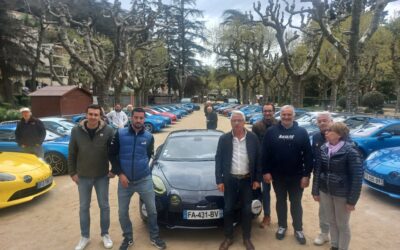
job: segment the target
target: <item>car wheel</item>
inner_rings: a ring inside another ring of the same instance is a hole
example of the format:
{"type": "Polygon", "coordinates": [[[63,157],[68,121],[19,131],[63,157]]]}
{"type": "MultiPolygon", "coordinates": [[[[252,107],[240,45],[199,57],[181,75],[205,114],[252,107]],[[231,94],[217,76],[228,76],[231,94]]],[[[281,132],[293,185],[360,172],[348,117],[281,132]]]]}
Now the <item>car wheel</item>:
{"type": "Polygon", "coordinates": [[[147,222],[148,217],[147,214],[146,206],[145,205],[142,201],[141,199],[139,205],[140,211],[140,215],[141,219],[145,222],[147,222]]]}
{"type": "Polygon", "coordinates": [[[44,160],[51,166],[54,177],[55,176],[66,174],[68,169],[67,166],[67,161],[64,156],[57,152],[50,152],[45,154],[44,160]]]}
{"type": "Polygon", "coordinates": [[[154,131],[154,128],[152,124],[148,123],[145,123],[144,126],[146,130],[147,131],[151,133],[155,132],[154,131]]]}

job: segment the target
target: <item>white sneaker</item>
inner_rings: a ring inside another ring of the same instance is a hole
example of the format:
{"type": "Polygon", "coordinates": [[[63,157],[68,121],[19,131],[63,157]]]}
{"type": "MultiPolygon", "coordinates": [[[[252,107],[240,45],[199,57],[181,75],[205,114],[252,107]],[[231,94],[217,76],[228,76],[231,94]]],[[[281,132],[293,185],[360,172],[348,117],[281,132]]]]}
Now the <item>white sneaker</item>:
{"type": "Polygon", "coordinates": [[[326,243],[327,242],[329,242],[330,238],[329,240],[329,235],[325,233],[321,233],[315,238],[314,243],[315,245],[319,245],[320,246],[326,243]]]}
{"type": "Polygon", "coordinates": [[[102,240],[105,248],[107,249],[111,249],[113,247],[113,243],[109,234],[106,234],[102,236],[102,240]]]}
{"type": "Polygon", "coordinates": [[[76,245],[75,250],[81,250],[85,249],[85,248],[89,243],[90,239],[85,237],[81,237],[79,242],[77,246],[76,245]]]}

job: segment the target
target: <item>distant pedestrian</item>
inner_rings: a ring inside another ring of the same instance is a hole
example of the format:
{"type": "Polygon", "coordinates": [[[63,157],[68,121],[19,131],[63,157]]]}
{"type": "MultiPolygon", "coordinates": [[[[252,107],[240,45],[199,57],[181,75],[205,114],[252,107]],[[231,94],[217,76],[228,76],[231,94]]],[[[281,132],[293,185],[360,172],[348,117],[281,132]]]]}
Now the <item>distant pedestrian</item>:
{"type": "MultiPolygon", "coordinates": [[[[259,140],[260,144],[262,144],[264,136],[268,128],[272,126],[277,124],[275,117],[274,119],[275,108],[274,104],[268,103],[263,106],[262,112],[263,110],[263,119],[257,122],[253,125],[252,130],[257,136],[259,140]]],[[[262,192],[263,208],[264,216],[262,222],[260,223],[260,227],[263,228],[271,223],[270,198],[271,183],[268,183],[263,180],[262,183],[262,192]]]]}
{"type": "Polygon", "coordinates": [[[26,107],[19,109],[22,116],[21,120],[17,124],[16,130],[15,131],[16,141],[19,146],[22,150],[22,152],[34,154],[38,157],[43,158],[44,154],[42,144],[46,136],[46,131],[44,126],[42,122],[38,119],[32,116],[30,109],[26,107]]]}
{"type": "Polygon", "coordinates": [[[101,118],[101,108],[98,104],[93,104],[88,106],[85,119],[72,129],[69,145],[68,170],[72,180],[78,185],[80,209],[79,210],[81,238],[74,250],[82,250],[86,247],[90,240],[90,207],[92,190],[95,189],[100,210],[100,216],[101,236],[105,248],[112,248],[113,243],[109,235],[110,218],[109,195],[109,177],[112,176],[109,172],[109,168],[108,149],[112,139],[114,132],[101,118]]]}
{"type": "Polygon", "coordinates": [[[150,236],[150,240],[153,245],[159,249],[166,249],[166,244],[159,236],[159,228],[157,222],[157,212],[155,202],[155,195],[151,173],[149,166],[149,161],[154,153],[154,138],[152,134],[145,130],[144,126],[145,118],[145,111],[141,108],[135,108],[132,112],[131,122],[130,126],[118,130],[113,139],[109,153],[112,165],[112,173],[119,176],[118,191],[118,209],[119,219],[124,238],[119,250],[127,250],[133,243],[133,234],[132,223],[129,216],[129,204],[134,193],[138,193],[145,205],[148,217],[148,224],[150,236]]]}
{"type": "Polygon", "coordinates": [[[132,112],[134,108],[132,104],[128,104],[126,107],[125,111],[124,111],[128,118],[128,123],[130,118],[131,120],[132,112]]]}
{"type": "Polygon", "coordinates": [[[128,119],[127,115],[123,112],[120,104],[116,104],[113,111],[112,111],[107,114],[108,121],[109,119],[110,124],[114,129],[123,128],[128,123],[128,119]]]}
{"type": "Polygon", "coordinates": [[[214,129],[214,131],[217,127],[218,120],[218,116],[215,111],[214,111],[212,106],[208,106],[207,108],[206,121],[207,129],[214,129]]]}
{"type": "Polygon", "coordinates": [[[207,115],[207,109],[209,106],[213,106],[212,105],[211,101],[207,100],[209,101],[206,101],[204,108],[204,113],[206,117],[207,115]]]}
{"type": "Polygon", "coordinates": [[[363,176],[362,160],[352,143],[347,141],[349,130],[345,124],[341,122],[336,122],[331,125],[324,134],[327,141],[320,149],[316,163],[314,174],[312,192],[314,200],[319,202],[324,208],[329,219],[331,242],[331,250],[348,250],[351,236],[349,222],[351,212],[355,210],[355,206],[360,196],[363,176]]]}

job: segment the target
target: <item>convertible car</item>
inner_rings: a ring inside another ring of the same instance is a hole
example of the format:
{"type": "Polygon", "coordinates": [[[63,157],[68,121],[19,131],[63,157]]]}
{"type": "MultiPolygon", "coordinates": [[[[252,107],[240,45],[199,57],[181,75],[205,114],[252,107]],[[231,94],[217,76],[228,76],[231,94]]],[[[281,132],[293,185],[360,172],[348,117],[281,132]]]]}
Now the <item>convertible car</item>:
{"type": "Polygon", "coordinates": [[[364,183],[371,188],[377,191],[385,194],[396,199],[400,199],[400,147],[392,147],[394,148],[389,148],[378,150],[370,154],[367,158],[364,163],[364,183]]]}
{"type": "MultiPolygon", "coordinates": [[[[169,228],[207,228],[216,227],[223,224],[223,215],[224,201],[223,194],[217,190],[217,186],[215,182],[215,155],[219,138],[223,134],[221,131],[205,130],[181,130],[170,133],[164,144],[157,148],[155,157],[151,164],[153,182],[156,195],[156,206],[158,214],[158,223],[169,228]]],[[[257,192],[255,192],[252,207],[253,213],[257,215],[261,212],[261,203],[257,192]]],[[[143,220],[147,220],[147,214],[145,206],[140,200],[140,215],[143,220]]],[[[236,213],[236,221],[239,221],[239,206],[236,213]]]]}
{"type": "Polygon", "coordinates": [[[55,185],[52,175],[52,171],[49,165],[42,160],[31,154],[18,153],[12,152],[0,152],[0,208],[4,208],[10,206],[26,202],[51,190],[55,185]]]}
{"type": "MultiPolygon", "coordinates": [[[[44,159],[51,167],[54,175],[61,175],[66,173],[68,169],[67,163],[68,155],[68,146],[70,137],[66,135],[63,136],[52,132],[47,129],[45,140],[43,144],[44,154],[44,159]]],[[[20,152],[21,148],[17,144],[15,140],[15,134],[16,124],[9,124],[5,125],[0,125],[0,152],[20,152]]]]}

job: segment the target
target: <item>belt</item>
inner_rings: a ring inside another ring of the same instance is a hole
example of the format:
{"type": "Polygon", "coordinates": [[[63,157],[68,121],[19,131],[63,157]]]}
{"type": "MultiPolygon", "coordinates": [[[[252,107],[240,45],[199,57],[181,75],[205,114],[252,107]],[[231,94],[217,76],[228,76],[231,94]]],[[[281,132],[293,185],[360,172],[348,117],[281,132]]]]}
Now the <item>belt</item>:
{"type": "Polygon", "coordinates": [[[230,175],[234,178],[239,179],[245,179],[250,178],[250,174],[248,173],[246,174],[240,175],[232,174],[230,175]]]}

